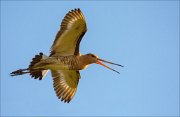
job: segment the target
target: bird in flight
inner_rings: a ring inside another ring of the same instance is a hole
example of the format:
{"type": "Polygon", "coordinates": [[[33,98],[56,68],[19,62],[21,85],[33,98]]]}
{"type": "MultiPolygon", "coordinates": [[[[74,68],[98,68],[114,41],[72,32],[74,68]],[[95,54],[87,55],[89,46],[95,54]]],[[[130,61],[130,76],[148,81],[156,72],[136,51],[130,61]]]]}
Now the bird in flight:
{"type": "Polygon", "coordinates": [[[50,69],[53,80],[53,86],[57,96],[62,101],[69,103],[75,95],[80,77],[80,73],[79,70],[83,70],[83,69],[87,68],[88,65],[95,63],[103,66],[118,73],[120,73],[119,72],[109,67],[102,63],[103,62],[124,67],[121,65],[117,64],[101,59],[97,56],[93,54],[89,53],[90,54],[80,54],[79,49],[80,43],[83,37],[87,30],[86,23],[84,16],[80,9],[79,8],[70,11],[67,13],[62,21],[59,32],[58,32],[52,45],[50,55],[48,56],[42,53],[40,53],[33,58],[28,67],[29,68],[23,69],[19,69],[9,74],[12,76],[21,75],[29,73],[32,78],[42,80],[50,69]]]}

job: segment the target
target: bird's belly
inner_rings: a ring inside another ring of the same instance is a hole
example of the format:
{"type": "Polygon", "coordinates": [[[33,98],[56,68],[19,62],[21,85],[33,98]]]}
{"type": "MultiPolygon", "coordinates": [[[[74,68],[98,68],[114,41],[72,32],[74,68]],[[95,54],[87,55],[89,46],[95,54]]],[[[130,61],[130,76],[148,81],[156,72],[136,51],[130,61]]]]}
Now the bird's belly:
{"type": "Polygon", "coordinates": [[[45,66],[48,68],[46,69],[57,70],[83,70],[87,68],[88,66],[89,65],[81,66],[76,65],[78,66],[72,65],[58,64],[51,64],[53,65],[49,65],[45,66]]]}
{"type": "Polygon", "coordinates": [[[68,65],[58,64],[48,64],[50,65],[46,65],[45,68],[45,69],[56,70],[69,70],[70,69],[68,65]]]}

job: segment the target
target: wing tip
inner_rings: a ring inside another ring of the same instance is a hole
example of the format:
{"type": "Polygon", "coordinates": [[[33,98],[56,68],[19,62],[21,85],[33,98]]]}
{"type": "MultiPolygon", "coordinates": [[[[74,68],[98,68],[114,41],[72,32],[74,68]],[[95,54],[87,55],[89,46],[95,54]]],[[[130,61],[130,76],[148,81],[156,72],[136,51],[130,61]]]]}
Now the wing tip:
{"type": "Polygon", "coordinates": [[[71,12],[77,11],[81,11],[80,8],[73,8],[75,9],[71,9],[71,12]]]}
{"type": "Polygon", "coordinates": [[[74,96],[76,90],[73,89],[68,92],[65,92],[65,94],[62,93],[59,95],[56,94],[58,98],[61,102],[68,103],[71,101],[74,96]]]}

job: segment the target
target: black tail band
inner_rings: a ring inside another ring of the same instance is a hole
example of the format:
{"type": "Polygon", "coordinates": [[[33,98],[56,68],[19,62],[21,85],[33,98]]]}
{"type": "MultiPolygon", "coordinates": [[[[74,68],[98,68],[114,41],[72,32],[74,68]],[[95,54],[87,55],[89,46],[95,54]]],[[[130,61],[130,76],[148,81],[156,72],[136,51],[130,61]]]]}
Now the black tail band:
{"type": "Polygon", "coordinates": [[[35,56],[32,60],[28,68],[24,69],[20,69],[12,72],[13,73],[10,73],[11,76],[24,75],[22,74],[30,73],[30,75],[33,79],[33,76],[36,80],[38,77],[40,81],[41,80],[43,76],[42,77],[42,73],[43,69],[33,69],[34,65],[41,61],[43,57],[43,53],[39,53],[39,55],[35,55],[35,56]]]}

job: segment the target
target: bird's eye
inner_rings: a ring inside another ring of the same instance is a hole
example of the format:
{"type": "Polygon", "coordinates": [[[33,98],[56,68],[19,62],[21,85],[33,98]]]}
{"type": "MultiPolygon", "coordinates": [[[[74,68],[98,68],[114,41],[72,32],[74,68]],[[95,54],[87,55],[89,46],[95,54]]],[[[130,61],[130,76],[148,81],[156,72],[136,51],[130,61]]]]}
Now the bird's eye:
{"type": "Polygon", "coordinates": [[[96,56],[95,55],[91,55],[91,57],[95,58],[96,56]]]}

